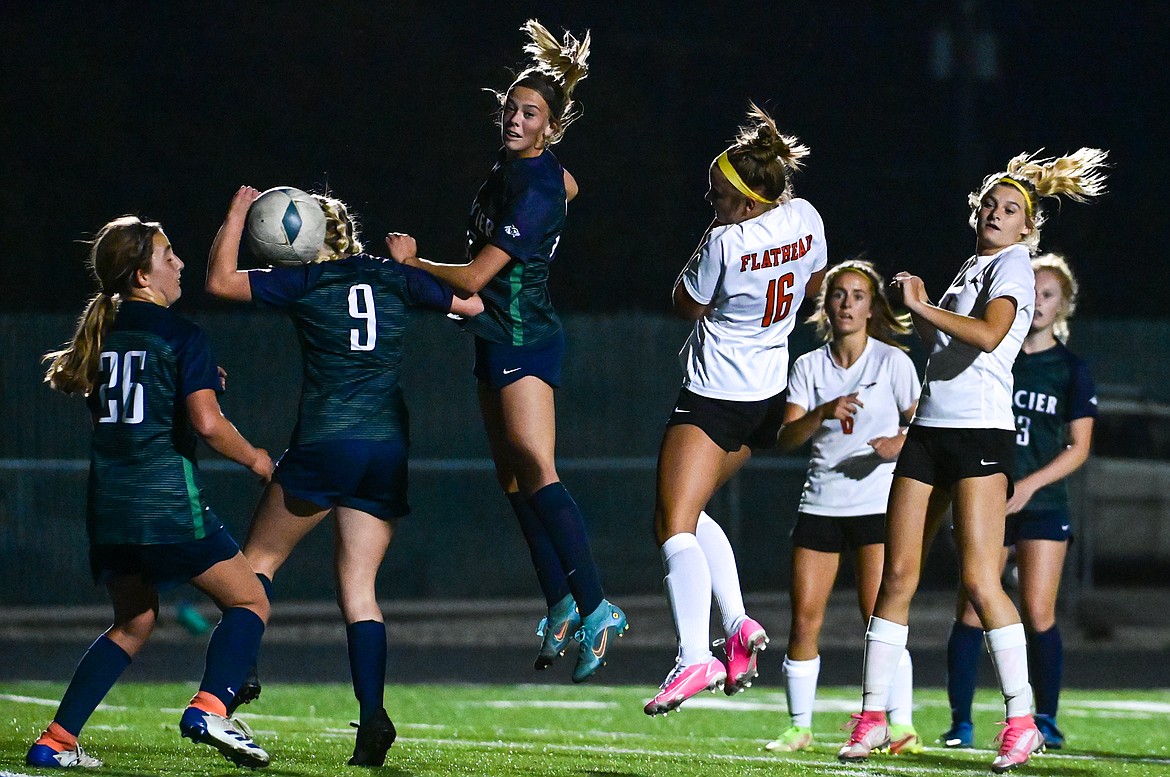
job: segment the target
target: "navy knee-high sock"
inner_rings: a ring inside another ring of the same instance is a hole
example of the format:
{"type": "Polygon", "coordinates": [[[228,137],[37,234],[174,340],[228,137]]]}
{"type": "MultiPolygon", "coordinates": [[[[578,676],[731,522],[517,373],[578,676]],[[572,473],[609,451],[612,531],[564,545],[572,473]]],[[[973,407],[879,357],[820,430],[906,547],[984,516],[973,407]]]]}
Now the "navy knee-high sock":
{"type": "Polygon", "coordinates": [[[273,582],[269,577],[261,573],[256,573],[257,578],[263,587],[267,600],[271,603],[273,596],[273,582]]]}
{"type": "Polygon", "coordinates": [[[558,555],[547,532],[527,499],[517,492],[507,493],[508,499],[517,518],[522,532],[529,549],[531,558],[541,590],[550,609],[571,592],[558,555]]]}
{"type": "Polygon", "coordinates": [[[582,618],[592,613],[600,604],[604,596],[598,572],[592,556],[583,517],[578,507],[563,484],[558,482],[547,485],[530,497],[530,504],[544,527],[565,571],[566,580],[582,618]]]}
{"type": "MultiPolygon", "coordinates": [[[[273,581],[267,576],[261,573],[256,573],[257,578],[261,584],[264,590],[266,598],[270,605],[273,599],[273,581]]],[[[245,679],[259,686],[258,669],[258,650],[257,657],[248,669],[245,679]]]]}
{"type": "Polygon", "coordinates": [[[131,662],[131,657],[104,634],[95,640],[81,659],[60,704],[54,719],[59,725],[71,734],[77,736],[93,712],[131,662]]]}
{"type": "Polygon", "coordinates": [[[384,707],[384,693],[387,653],[386,629],[384,623],[370,620],[348,624],[346,629],[351,675],[355,696],[359,703],[359,724],[364,723],[384,707]]]}
{"type": "Polygon", "coordinates": [[[971,722],[973,700],[977,683],[978,670],[984,642],[984,633],[981,627],[973,627],[956,620],[952,626],[947,645],[947,691],[951,711],[952,723],[971,722]]]}
{"type": "Polygon", "coordinates": [[[225,610],[208,643],[204,673],[199,690],[211,694],[223,702],[225,708],[230,705],[236,692],[247,675],[250,667],[255,665],[261,639],[265,629],[264,622],[251,610],[239,606],[225,610]]]}
{"type": "Polygon", "coordinates": [[[1063,662],[1063,647],[1060,629],[1055,624],[1049,630],[1042,632],[1030,632],[1027,636],[1027,647],[1030,679],[1033,686],[1036,709],[1038,714],[1056,717],[1062,680],[1063,662]]]}

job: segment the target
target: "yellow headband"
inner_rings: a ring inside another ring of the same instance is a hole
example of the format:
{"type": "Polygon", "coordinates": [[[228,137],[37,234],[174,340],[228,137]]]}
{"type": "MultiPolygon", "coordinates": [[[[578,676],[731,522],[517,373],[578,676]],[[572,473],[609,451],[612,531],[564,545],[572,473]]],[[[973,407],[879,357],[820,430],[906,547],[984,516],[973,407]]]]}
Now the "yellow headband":
{"type": "Polygon", "coordinates": [[[1032,199],[1029,193],[1023,184],[1009,177],[1003,177],[996,183],[1007,184],[1012,186],[1020,191],[1024,198],[1026,207],[1026,213],[1030,218],[1033,214],[1033,208],[1032,199]]]}
{"type": "Polygon", "coordinates": [[[877,290],[873,280],[868,273],[858,267],[846,267],[840,269],[833,273],[832,280],[846,273],[852,273],[861,277],[866,281],[870,288],[871,296],[876,296],[877,290]]]}
{"type": "Polygon", "coordinates": [[[727,151],[723,151],[716,159],[716,164],[734,188],[747,197],[762,204],[774,204],[779,200],[769,200],[763,197],[748,187],[730,162],[727,151]]]}

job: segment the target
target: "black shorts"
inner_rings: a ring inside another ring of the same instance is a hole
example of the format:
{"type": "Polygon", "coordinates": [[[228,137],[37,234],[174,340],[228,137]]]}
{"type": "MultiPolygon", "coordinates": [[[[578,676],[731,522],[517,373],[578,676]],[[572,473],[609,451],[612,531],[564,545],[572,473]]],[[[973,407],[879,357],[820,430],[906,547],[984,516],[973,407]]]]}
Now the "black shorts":
{"type": "Polygon", "coordinates": [[[221,528],[201,540],[161,544],[92,544],[89,551],[91,570],[95,583],[103,584],[116,577],[138,574],[161,590],[173,588],[198,576],[216,564],[232,558],[241,551],[227,528],[221,528]]]}
{"type": "Polygon", "coordinates": [[[782,423],[786,399],[786,390],[768,399],[753,401],[738,401],[707,398],[682,388],[675,406],[667,422],[667,426],[687,424],[696,426],[705,432],[713,442],[726,451],[735,452],[745,445],[754,450],[775,447],[777,434],[782,423]]]}
{"type": "Polygon", "coordinates": [[[1006,517],[1004,547],[1016,545],[1018,540],[1041,540],[1068,541],[1072,539],[1071,522],[1067,509],[1053,508],[1055,509],[1027,509],[1006,517]]]}
{"type": "Polygon", "coordinates": [[[850,548],[858,548],[865,545],[884,544],[885,514],[879,514],[856,516],[830,516],[812,515],[801,512],[791,533],[792,546],[827,553],[841,553],[850,548]]]}
{"type": "Polygon", "coordinates": [[[494,342],[477,336],[475,340],[475,360],[473,372],[477,379],[495,389],[501,389],[529,375],[539,378],[554,388],[560,387],[562,376],[562,366],[565,350],[565,341],[563,329],[556,333],[533,344],[519,346],[494,342]]]}
{"type": "Polygon", "coordinates": [[[894,477],[904,477],[934,486],[949,488],[959,480],[1003,473],[1008,479],[1008,497],[1014,492],[1014,470],[1016,435],[1015,431],[994,429],[924,427],[912,424],[909,428],[905,442],[896,464],[894,477]]]}
{"type": "Polygon", "coordinates": [[[277,462],[273,480],[281,485],[285,493],[323,508],[344,507],[362,511],[382,520],[391,520],[409,514],[407,467],[408,456],[406,442],[400,439],[383,441],[351,440],[330,440],[296,445],[288,449],[277,462]]]}

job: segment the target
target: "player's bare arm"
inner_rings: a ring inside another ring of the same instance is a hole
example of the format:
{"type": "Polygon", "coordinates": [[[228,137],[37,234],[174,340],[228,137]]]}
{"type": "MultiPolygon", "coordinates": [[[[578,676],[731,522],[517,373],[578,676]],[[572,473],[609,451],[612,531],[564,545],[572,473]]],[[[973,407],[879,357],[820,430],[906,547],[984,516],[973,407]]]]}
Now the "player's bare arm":
{"type": "Polygon", "coordinates": [[[209,257],[205,286],[206,292],[223,299],[245,302],[252,300],[251,287],[247,272],[238,270],[238,258],[241,239],[249,207],[261,195],[258,190],[249,186],[241,186],[232,198],[227,215],[214,240],[209,257]]]}
{"type": "Polygon", "coordinates": [[[477,293],[513,259],[508,253],[493,245],[485,245],[470,262],[463,264],[449,264],[435,262],[418,257],[416,240],[411,236],[401,233],[390,233],[386,238],[387,249],[395,261],[427,272],[451,286],[460,297],[466,297],[477,293]]]}

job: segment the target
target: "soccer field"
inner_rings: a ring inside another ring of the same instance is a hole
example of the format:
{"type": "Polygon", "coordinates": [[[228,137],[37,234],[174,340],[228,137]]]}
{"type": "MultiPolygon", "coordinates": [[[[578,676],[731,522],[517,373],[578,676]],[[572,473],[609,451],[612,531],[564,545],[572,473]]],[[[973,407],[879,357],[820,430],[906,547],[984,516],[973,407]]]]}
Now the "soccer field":
{"type": "MultiPolygon", "coordinates": [[[[380,773],[399,777],[437,775],[644,775],[650,777],[697,775],[986,775],[1002,710],[996,695],[981,692],[976,705],[976,750],[949,750],[930,746],[923,755],[879,756],[862,765],[838,765],[834,752],[846,736],[840,728],[858,703],[857,689],[823,688],[813,728],[818,740],[813,752],[777,756],[762,747],[787,724],[784,694],[776,690],[750,691],[734,698],[704,694],[665,718],[648,719],[640,709],[650,689],[624,686],[444,685],[387,686],[387,705],[400,735],[380,773]]],[[[1060,719],[1069,739],[1065,749],[1036,756],[1022,773],[1053,775],[1170,775],[1170,747],[1163,738],[1170,709],[1170,691],[1065,692],[1060,719]]],[[[180,740],[176,721],[193,688],[188,685],[129,683],[115,687],[84,730],[81,744],[107,764],[99,772],[108,775],[218,775],[236,771],[213,750],[180,740]]],[[[330,775],[360,771],[344,765],[353,748],[355,704],[349,686],[274,684],[240,716],[250,724],[257,740],[273,756],[269,771],[281,775],[330,775]]],[[[0,683],[0,775],[42,774],[23,765],[25,750],[52,715],[64,686],[56,683],[0,683]]],[[[915,725],[928,742],[947,726],[948,712],[943,691],[931,689],[917,693],[915,725]]]]}

